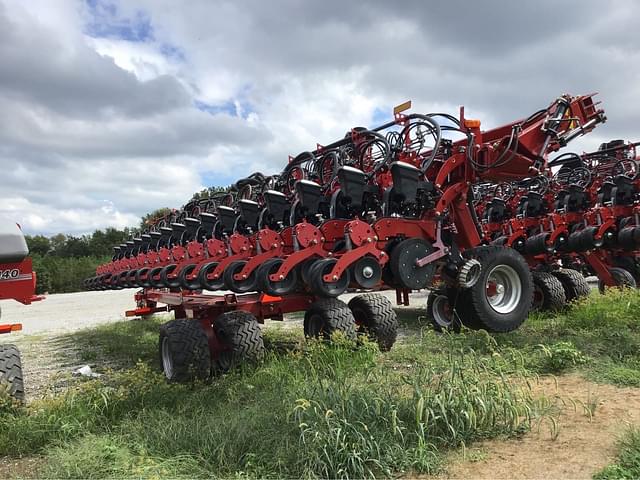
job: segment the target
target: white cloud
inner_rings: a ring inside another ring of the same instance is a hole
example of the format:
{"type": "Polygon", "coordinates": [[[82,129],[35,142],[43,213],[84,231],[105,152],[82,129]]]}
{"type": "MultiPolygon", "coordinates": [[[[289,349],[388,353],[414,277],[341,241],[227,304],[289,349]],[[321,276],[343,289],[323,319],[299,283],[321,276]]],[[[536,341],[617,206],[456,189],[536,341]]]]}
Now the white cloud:
{"type": "Polygon", "coordinates": [[[29,233],[86,232],[95,228],[136,224],[139,216],[161,206],[177,207],[207,183],[225,184],[256,169],[272,173],[283,167],[288,156],[337,139],[352,127],[370,125],[375,112],[412,98],[415,111],[445,111],[456,114],[459,105],[489,128],[530,114],[564,92],[585,93],[600,89],[610,121],[574,146],[588,150],[611,138],[634,138],[640,92],[638,57],[640,49],[635,23],[640,7],[633,1],[614,1],[604,10],[599,2],[567,0],[560,15],[556,1],[546,0],[529,4],[497,1],[406,2],[401,9],[392,2],[337,2],[194,0],[186,4],[167,0],[98,0],[98,10],[79,0],[14,2],[0,0],[0,166],[0,211],[13,213],[29,233]],[[213,115],[196,109],[195,101],[222,111],[213,115]],[[140,33],[143,41],[132,41],[127,29],[140,33]]]}

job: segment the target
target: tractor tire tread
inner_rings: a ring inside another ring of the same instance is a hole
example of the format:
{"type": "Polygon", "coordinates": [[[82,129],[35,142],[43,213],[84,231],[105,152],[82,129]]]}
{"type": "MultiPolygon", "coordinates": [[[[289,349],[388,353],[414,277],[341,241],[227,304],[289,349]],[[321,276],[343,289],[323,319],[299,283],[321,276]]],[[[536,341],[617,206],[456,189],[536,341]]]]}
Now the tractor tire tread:
{"type": "Polygon", "coordinates": [[[162,345],[164,337],[168,337],[173,361],[174,376],[168,380],[178,382],[185,382],[196,379],[207,379],[210,375],[210,357],[208,341],[205,332],[197,321],[182,319],[175,319],[160,326],[160,362],[162,366],[162,345]]]}
{"type": "MultiPolygon", "coordinates": [[[[305,324],[310,313],[317,311],[322,315],[326,323],[327,332],[329,335],[337,331],[341,331],[348,339],[356,341],[357,337],[356,326],[353,314],[346,303],[334,298],[320,298],[310,306],[305,315],[305,324]]],[[[305,334],[307,329],[305,327],[305,334]]]]}
{"type": "Polygon", "coordinates": [[[502,253],[505,257],[519,264],[522,276],[528,277],[525,281],[529,288],[525,288],[525,284],[522,285],[524,291],[522,301],[526,307],[519,316],[505,321],[495,319],[496,314],[483,304],[483,294],[479,294],[480,290],[485,288],[480,281],[472,287],[463,291],[461,310],[464,314],[463,318],[468,318],[467,323],[495,333],[503,333],[515,330],[522,324],[527,317],[533,298],[533,279],[530,270],[523,257],[513,248],[493,245],[487,245],[474,248],[467,251],[465,257],[477,259],[482,265],[484,270],[486,264],[490,262],[493,256],[502,253]]]}
{"type": "Polygon", "coordinates": [[[548,272],[533,272],[533,282],[543,291],[544,299],[540,310],[547,311],[556,311],[561,309],[566,306],[567,301],[563,285],[557,277],[548,272]]]}
{"type": "Polygon", "coordinates": [[[565,291],[566,301],[571,302],[584,297],[588,296],[591,290],[584,276],[577,270],[565,268],[553,271],[552,273],[562,284],[565,291]]]}
{"type": "Polygon", "coordinates": [[[247,312],[238,310],[224,313],[218,317],[214,323],[214,329],[219,339],[223,342],[231,349],[232,361],[232,368],[243,362],[256,362],[263,358],[265,351],[263,336],[262,331],[255,317],[247,312]]]}
{"type": "Polygon", "coordinates": [[[361,309],[370,322],[365,328],[371,337],[376,340],[381,351],[389,351],[397,339],[398,322],[396,313],[391,302],[385,296],[375,293],[366,293],[355,297],[350,300],[348,304],[349,309],[354,313],[354,317],[356,317],[354,310],[361,309]]]}
{"type": "Polygon", "coordinates": [[[20,354],[17,346],[10,344],[0,345],[0,384],[4,383],[8,384],[8,392],[16,401],[23,402],[25,397],[24,388],[22,366],[20,354]]]}

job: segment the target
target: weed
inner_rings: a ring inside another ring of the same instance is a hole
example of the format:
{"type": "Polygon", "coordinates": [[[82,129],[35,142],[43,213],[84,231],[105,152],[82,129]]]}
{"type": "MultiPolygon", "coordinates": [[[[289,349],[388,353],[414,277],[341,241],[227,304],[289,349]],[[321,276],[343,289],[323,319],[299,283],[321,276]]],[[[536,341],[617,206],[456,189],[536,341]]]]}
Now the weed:
{"type": "Polygon", "coordinates": [[[618,442],[619,453],[615,463],[606,467],[595,475],[594,479],[598,480],[629,479],[629,480],[640,478],[640,429],[636,427],[628,430],[618,442]]]}
{"type": "Polygon", "coordinates": [[[542,364],[542,371],[545,373],[557,373],[576,366],[582,364],[586,363],[586,358],[575,346],[572,342],[560,342],[550,345],[546,345],[542,344],[537,346],[542,350],[544,357],[542,364]]]}

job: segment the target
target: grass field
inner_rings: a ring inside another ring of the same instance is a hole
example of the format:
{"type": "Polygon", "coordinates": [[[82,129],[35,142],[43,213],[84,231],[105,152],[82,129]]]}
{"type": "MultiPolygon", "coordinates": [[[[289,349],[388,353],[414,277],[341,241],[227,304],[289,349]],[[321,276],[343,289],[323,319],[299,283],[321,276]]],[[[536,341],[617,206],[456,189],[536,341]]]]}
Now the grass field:
{"type": "MultiPolygon", "coordinates": [[[[332,345],[306,342],[298,330],[273,327],[265,328],[266,360],[203,384],[167,385],[160,374],[157,353],[157,327],[164,319],[125,322],[71,334],[82,360],[98,367],[103,376],[95,380],[72,380],[64,391],[49,394],[20,408],[0,398],[0,456],[9,464],[22,457],[28,459],[27,467],[9,469],[7,474],[27,477],[64,478],[193,477],[245,478],[347,478],[407,476],[446,473],[451,455],[490,439],[520,438],[535,430],[553,439],[562,433],[558,399],[539,391],[534,385],[545,376],[579,375],[593,382],[640,388],[640,295],[636,292],[611,291],[605,296],[596,295],[555,315],[532,315],[522,328],[510,334],[490,335],[483,331],[437,336],[415,312],[400,311],[402,337],[391,352],[381,354],[373,343],[353,344],[337,337],[332,345]]],[[[595,475],[600,479],[640,477],[640,434],[636,425],[620,433],[617,460],[595,475]]],[[[598,399],[587,398],[573,403],[583,416],[598,415],[598,399]]]]}

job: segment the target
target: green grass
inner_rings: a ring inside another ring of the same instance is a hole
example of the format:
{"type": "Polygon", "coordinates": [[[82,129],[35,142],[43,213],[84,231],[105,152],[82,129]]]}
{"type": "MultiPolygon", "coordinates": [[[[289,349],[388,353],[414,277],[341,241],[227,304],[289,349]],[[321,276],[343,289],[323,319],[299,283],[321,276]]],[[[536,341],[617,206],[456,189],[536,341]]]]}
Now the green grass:
{"type": "Polygon", "coordinates": [[[340,339],[333,345],[305,342],[300,329],[270,328],[265,331],[266,359],[257,367],[248,367],[206,383],[170,385],[160,376],[157,354],[157,326],[167,319],[121,322],[69,335],[83,359],[106,374],[98,380],[77,381],[65,393],[32,402],[26,409],[7,405],[0,409],[0,456],[44,455],[42,466],[34,475],[47,478],[212,477],[319,478],[384,477],[438,472],[448,452],[486,438],[521,435],[531,428],[548,427],[552,438],[558,435],[554,399],[533,397],[529,385],[537,375],[575,371],[597,381],[636,386],[640,377],[640,331],[635,315],[640,306],[639,293],[613,291],[603,297],[596,295],[555,315],[534,315],[516,332],[498,335],[467,331],[461,334],[435,334],[414,312],[401,314],[403,337],[390,353],[381,354],[373,344],[355,345],[340,339]]]}
{"type": "MultiPolygon", "coordinates": [[[[443,451],[496,435],[517,435],[528,430],[539,414],[525,382],[513,382],[502,375],[504,359],[486,356],[453,343],[436,361],[424,355],[407,372],[390,367],[373,344],[356,345],[339,339],[335,345],[312,343],[303,349],[272,350],[263,364],[221,377],[208,384],[170,385],[145,362],[124,371],[108,372],[103,379],[78,383],[63,395],[33,402],[28,408],[0,414],[0,455],[44,454],[46,461],[38,476],[58,478],[162,477],[292,477],[321,478],[390,476],[400,472],[435,472],[440,468],[443,451]]],[[[267,336],[272,344],[281,340],[293,346],[298,333],[278,332],[267,336]]]]}
{"type": "Polygon", "coordinates": [[[640,478],[640,428],[636,427],[627,431],[618,443],[619,452],[615,463],[606,467],[593,477],[598,480],[618,480],[627,479],[631,480],[640,478]]]}

